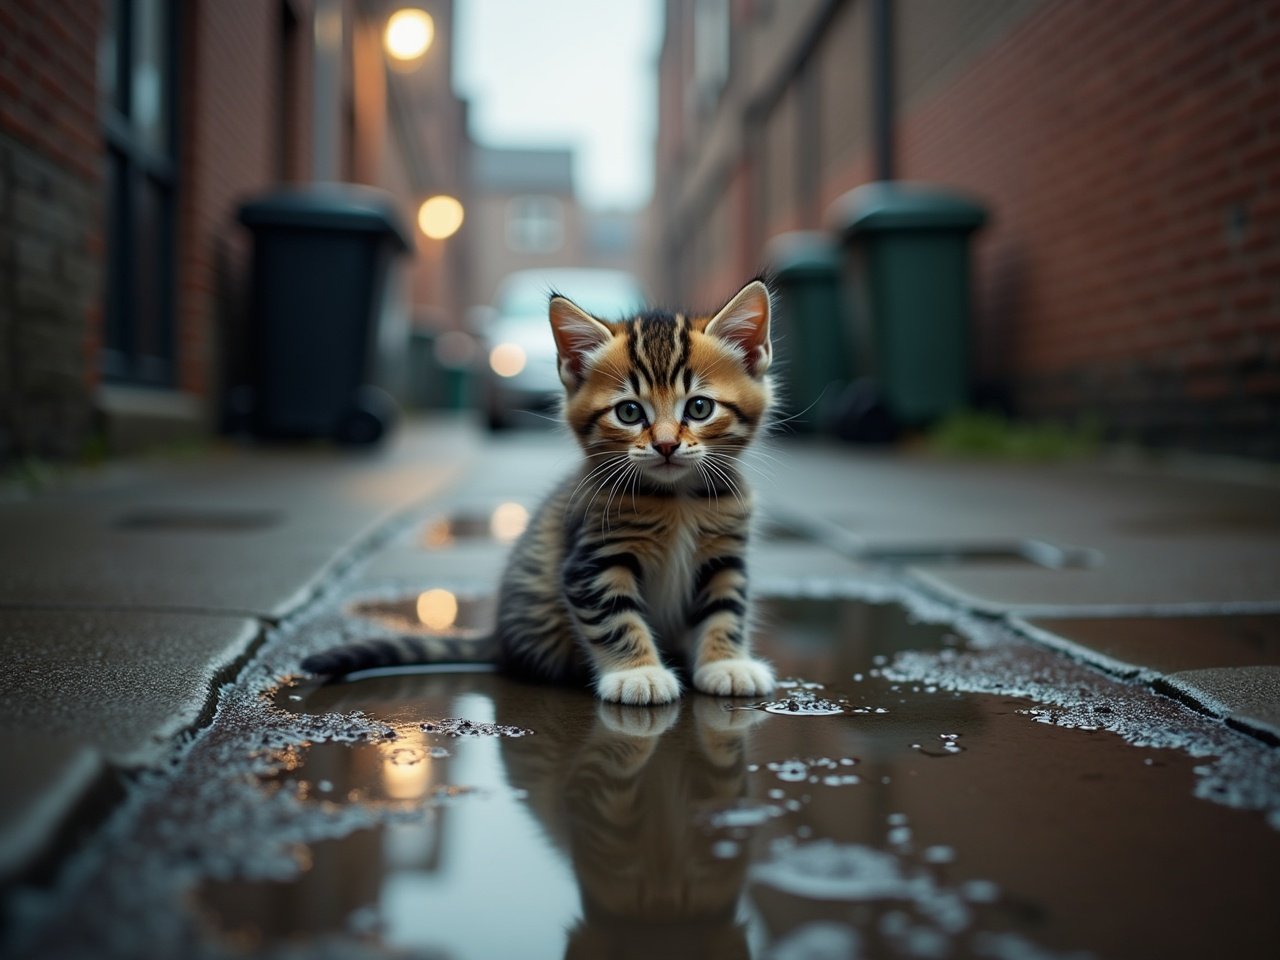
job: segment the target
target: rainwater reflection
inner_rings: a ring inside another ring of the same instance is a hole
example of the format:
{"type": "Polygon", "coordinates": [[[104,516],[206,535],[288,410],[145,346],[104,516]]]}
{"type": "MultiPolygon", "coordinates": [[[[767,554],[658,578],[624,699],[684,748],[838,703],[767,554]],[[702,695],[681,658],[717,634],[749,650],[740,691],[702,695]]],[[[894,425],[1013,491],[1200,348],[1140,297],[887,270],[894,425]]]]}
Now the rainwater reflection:
{"type": "MultiPolygon", "coordinates": [[[[354,938],[422,956],[554,958],[639,957],[1102,957],[1251,956],[1278,931],[1267,901],[1280,884],[1280,842],[1259,817],[1194,798],[1195,759],[1181,752],[1133,748],[1115,735],[1034,722],[1034,702],[998,692],[964,693],[886,675],[901,653],[925,651],[944,662],[967,655],[965,642],[942,626],[913,621],[901,608],[842,601],[788,600],[764,604],[761,647],[791,684],[779,694],[826,697],[842,709],[828,715],[732,708],[723,700],[693,694],[658,710],[599,704],[586,691],[533,685],[486,673],[417,673],[279,691],[277,705],[312,716],[363,711],[395,732],[383,742],[311,744],[263,790],[293,790],[309,804],[366,804],[383,812],[377,826],[300,850],[301,879],[278,884],[207,884],[199,900],[211,923],[238,944],[310,935],[354,938]],[[524,735],[459,735],[463,721],[484,732],[519,729],[524,735]],[[1194,903],[1195,924],[1181,922],[1194,903]]],[[[1085,686],[1121,709],[1127,688],[1029,648],[1018,655],[1031,678],[1085,686]]]]}

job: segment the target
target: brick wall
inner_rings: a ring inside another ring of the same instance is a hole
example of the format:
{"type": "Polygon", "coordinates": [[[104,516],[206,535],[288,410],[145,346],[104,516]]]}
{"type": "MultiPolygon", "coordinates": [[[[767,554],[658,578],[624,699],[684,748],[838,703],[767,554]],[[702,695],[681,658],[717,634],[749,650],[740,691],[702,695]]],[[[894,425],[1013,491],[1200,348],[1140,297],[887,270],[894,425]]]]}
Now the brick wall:
{"type": "Polygon", "coordinates": [[[103,9],[99,0],[7,0],[0,8],[0,463],[19,456],[70,456],[80,452],[89,433],[100,326],[103,152],[96,118],[96,43],[103,9]]]}
{"type": "Polygon", "coordinates": [[[980,373],[1009,383],[1019,410],[1036,416],[1096,415],[1117,434],[1147,441],[1274,457],[1280,456],[1280,83],[1280,2],[1269,0],[1129,0],[1122,4],[1057,0],[1019,22],[974,61],[909,108],[900,125],[900,177],[948,182],[988,199],[996,216],[977,248],[980,373]]]}
{"type": "Polygon", "coordinates": [[[249,236],[234,220],[239,203],[273,183],[281,166],[280,121],[281,7],[262,0],[222,0],[188,6],[184,51],[181,113],[186,126],[182,133],[179,286],[177,330],[178,387],[204,397],[216,392],[225,350],[240,347],[236,326],[242,322],[249,253],[249,236]]]}

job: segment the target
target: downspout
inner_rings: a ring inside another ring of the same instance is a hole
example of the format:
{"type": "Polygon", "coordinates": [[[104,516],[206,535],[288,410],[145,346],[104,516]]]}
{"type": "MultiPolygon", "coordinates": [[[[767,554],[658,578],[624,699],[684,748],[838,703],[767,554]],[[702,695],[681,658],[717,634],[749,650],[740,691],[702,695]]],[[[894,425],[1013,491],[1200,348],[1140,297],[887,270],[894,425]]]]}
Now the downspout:
{"type": "Polygon", "coordinates": [[[894,95],[893,0],[871,0],[871,76],[874,158],[874,179],[883,181],[894,179],[894,95]]]}

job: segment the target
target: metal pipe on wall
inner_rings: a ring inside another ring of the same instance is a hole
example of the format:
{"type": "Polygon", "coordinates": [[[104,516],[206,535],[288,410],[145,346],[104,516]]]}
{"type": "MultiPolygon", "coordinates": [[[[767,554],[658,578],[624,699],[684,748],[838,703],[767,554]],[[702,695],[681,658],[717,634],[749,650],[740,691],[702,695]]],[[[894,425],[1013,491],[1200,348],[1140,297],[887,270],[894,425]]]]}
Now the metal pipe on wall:
{"type": "Polygon", "coordinates": [[[332,182],[339,179],[341,91],[343,49],[344,15],[342,0],[315,0],[313,20],[314,63],[312,111],[312,180],[316,182],[332,182]]]}
{"type": "Polygon", "coordinates": [[[895,177],[894,124],[894,97],[893,0],[871,0],[871,78],[873,125],[874,171],[876,180],[891,180],[895,177]]]}

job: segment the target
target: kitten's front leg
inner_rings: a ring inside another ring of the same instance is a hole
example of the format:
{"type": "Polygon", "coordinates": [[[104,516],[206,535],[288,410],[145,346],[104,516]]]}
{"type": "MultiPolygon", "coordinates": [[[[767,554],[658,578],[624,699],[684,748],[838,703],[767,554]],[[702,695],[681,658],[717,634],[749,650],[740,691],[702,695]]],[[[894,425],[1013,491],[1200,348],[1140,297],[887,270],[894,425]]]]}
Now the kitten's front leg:
{"type": "Polygon", "coordinates": [[[641,566],[635,555],[597,546],[593,548],[580,547],[569,556],[562,570],[564,593],[580,637],[596,668],[595,691],[602,700],[634,705],[663,704],[676,700],[680,694],[680,683],[676,675],[662,665],[654,637],[645,617],[644,603],[640,590],[641,566]]]}
{"type": "Polygon", "coordinates": [[[774,674],[768,663],[751,657],[748,634],[748,617],[747,578],[740,542],[727,536],[711,540],[700,554],[688,624],[695,631],[693,683],[696,688],[705,693],[721,696],[754,696],[766,694],[774,688],[774,674]]]}

